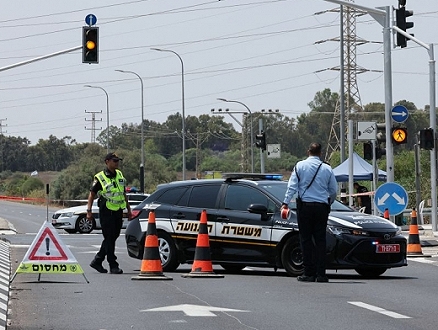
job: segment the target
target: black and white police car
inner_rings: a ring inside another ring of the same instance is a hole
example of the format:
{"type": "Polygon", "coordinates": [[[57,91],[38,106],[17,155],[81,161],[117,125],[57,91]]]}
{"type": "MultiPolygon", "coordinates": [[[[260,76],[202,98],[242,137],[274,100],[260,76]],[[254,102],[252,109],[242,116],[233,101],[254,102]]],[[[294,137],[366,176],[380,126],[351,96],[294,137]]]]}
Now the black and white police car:
{"type": "MultiPolygon", "coordinates": [[[[95,229],[101,229],[99,217],[99,208],[97,204],[97,199],[93,201],[92,208],[93,219],[91,220],[87,219],[87,205],[85,204],[57,210],[52,216],[52,225],[58,229],[62,229],[70,234],[77,233],[86,234],[90,233],[95,229]]],[[[149,196],[149,194],[137,193],[127,193],[128,201],[131,207],[139,205],[143,200],[149,196]]],[[[127,217],[125,212],[124,215],[124,221],[123,228],[126,228],[127,224],[127,217]]],[[[86,203],[85,199],[83,202],[86,203]]]]}
{"type": "MultiPolygon", "coordinates": [[[[226,271],[237,272],[248,266],[282,268],[291,276],[303,274],[302,255],[299,240],[295,201],[291,202],[289,206],[291,210],[289,219],[285,220],[281,218],[280,209],[287,185],[280,175],[268,174],[229,173],[222,179],[211,179],[180,181],[159,185],[156,191],[133,210],[133,218],[128,224],[125,234],[128,255],[142,260],[150,205],[159,206],[155,209],[156,225],[158,233],[160,255],[164,271],[175,271],[181,263],[193,263],[201,212],[205,209],[207,214],[211,259],[213,264],[220,264],[226,271]]],[[[406,249],[407,242],[399,227],[382,217],[357,212],[335,200],[332,206],[327,228],[327,248],[326,253],[327,269],[353,269],[358,273],[367,277],[376,277],[382,274],[388,269],[407,265],[406,249]]]]}

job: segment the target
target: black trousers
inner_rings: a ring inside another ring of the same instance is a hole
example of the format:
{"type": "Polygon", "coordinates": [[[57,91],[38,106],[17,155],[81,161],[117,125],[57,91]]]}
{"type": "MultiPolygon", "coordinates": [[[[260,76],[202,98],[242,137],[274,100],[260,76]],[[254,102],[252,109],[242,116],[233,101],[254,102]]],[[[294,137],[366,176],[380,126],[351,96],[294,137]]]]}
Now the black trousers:
{"type": "Polygon", "coordinates": [[[330,210],[329,205],[324,203],[313,203],[303,202],[302,206],[298,211],[298,225],[303,258],[304,275],[311,276],[325,276],[326,272],[325,257],[326,259],[326,229],[328,217],[330,210]]]}
{"type": "Polygon", "coordinates": [[[117,258],[115,254],[115,249],[116,241],[120,234],[123,222],[123,210],[113,211],[109,210],[105,207],[101,207],[99,211],[99,216],[101,224],[102,232],[104,238],[101,244],[100,250],[95,257],[96,262],[102,263],[106,257],[109,264],[110,268],[115,268],[120,265],[116,262],[117,258]]]}

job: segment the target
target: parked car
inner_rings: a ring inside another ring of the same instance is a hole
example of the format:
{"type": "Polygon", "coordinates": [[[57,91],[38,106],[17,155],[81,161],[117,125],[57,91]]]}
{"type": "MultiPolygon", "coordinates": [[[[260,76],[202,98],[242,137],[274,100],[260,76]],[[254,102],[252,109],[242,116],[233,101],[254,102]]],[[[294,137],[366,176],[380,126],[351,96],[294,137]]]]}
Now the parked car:
{"type": "MultiPolygon", "coordinates": [[[[99,218],[99,209],[97,205],[97,200],[94,200],[92,206],[93,222],[87,219],[86,214],[87,204],[63,209],[56,211],[52,216],[52,224],[55,228],[62,229],[69,233],[91,233],[93,229],[101,229],[99,218]]],[[[140,204],[143,200],[149,196],[149,194],[135,193],[127,193],[129,204],[133,207],[140,204]]],[[[124,212],[125,221],[122,228],[126,228],[127,222],[126,212],[124,212]]]]}
{"type": "MultiPolygon", "coordinates": [[[[150,208],[155,208],[156,225],[158,234],[160,255],[164,271],[175,271],[180,264],[193,262],[201,212],[205,209],[207,213],[211,259],[213,264],[219,264],[226,270],[234,272],[239,271],[248,266],[284,268],[290,277],[303,274],[302,254],[299,240],[295,200],[290,203],[290,217],[285,220],[280,216],[280,209],[287,185],[279,175],[233,173],[225,175],[223,179],[213,179],[182,181],[159,185],[156,191],[133,210],[133,218],[128,224],[125,234],[128,255],[142,260],[148,219],[150,208]]],[[[389,268],[407,266],[406,254],[407,242],[398,226],[381,217],[357,212],[336,200],[332,205],[327,227],[327,246],[326,257],[328,269],[353,269],[362,276],[373,277],[381,275],[389,268]]]]}

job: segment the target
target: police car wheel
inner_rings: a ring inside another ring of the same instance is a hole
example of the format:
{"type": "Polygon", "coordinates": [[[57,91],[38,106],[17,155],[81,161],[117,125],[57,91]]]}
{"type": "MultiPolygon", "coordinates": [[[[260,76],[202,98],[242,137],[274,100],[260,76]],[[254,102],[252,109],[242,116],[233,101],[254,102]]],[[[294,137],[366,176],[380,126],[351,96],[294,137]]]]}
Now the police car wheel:
{"type": "Polygon", "coordinates": [[[375,278],[383,274],[387,269],[388,268],[356,268],[355,270],[356,272],[364,277],[369,278],[375,278]]]}
{"type": "Polygon", "coordinates": [[[77,231],[82,234],[86,234],[91,233],[94,227],[94,219],[91,220],[87,219],[85,215],[83,215],[79,217],[76,222],[76,226],[75,226],[77,231]]]}
{"type": "Polygon", "coordinates": [[[300,245],[299,237],[300,236],[296,235],[288,239],[289,240],[285,244],[281,253],[281,260],[284,268],[289,276],[298,276],[303,274],[303,266],[302,253],[300,245]]]}
{"type": "Polygon", "coordinates": [[[177,251],[176,246],[173,240],[170,235],[162,231],[158,231],[158,238],[159,252],[162,265],[163,271],[170,272],[174,271],[178,268],[179,264],[177,256],[177,251]]]}

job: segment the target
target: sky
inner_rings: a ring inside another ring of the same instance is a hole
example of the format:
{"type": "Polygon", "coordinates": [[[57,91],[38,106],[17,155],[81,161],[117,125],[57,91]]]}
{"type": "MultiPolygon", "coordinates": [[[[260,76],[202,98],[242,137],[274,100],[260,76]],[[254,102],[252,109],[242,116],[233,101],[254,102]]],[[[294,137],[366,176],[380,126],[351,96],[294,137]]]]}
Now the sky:
{"type": "MultiPolygon", "coordinates": [[[[16,0],[8,2],[0,11],[0,132],[7,136],[25,137],[33,144],[52,135],[60,139],[69,136],[80,143],[92,141],[92,117],[94,112],[96,136],[106,129],[109,114],[109,125],[140,124],[142,117],[162,124],[171,114],[182,113],[182,90],[184,86],[185,116],[198,116],[211,113],[211,109],[227,109],[238,112],[248,111],[241,105],[216,100],[220,98],[242,102],[253,112],[276,109],[290,118],[310,111],[308,104],[318,92],[328,88],[338,93],[340,89],[340,73],[329,69],[340,65],[340,44],[332,39],[339,38],[339,5],[321,0],[133,0],[57,1],[16,0]],[[5,67],[80,46],[85,17],[90,14],[96,15],[100,34],[99,64],[83,64],[80,50],[2,71],[5,67]],[[144,105],[142,110],[140,78],[131,73],[120,73],[115,70],[133,71],[142,78],[144,105]],[[155,51],[150,48],[171,49],[181,57],[183,66],[175,53],[155,51]],[[88,88],[84,85],[96,86],[100,88],[88,88]],[[184,67],[184,85],[181,80],[184,67]]],[[[408,48],[392,48],[392,75],[393,101],[409,100],[422,110],[429,102],[429,55],[424,48],[408,40],[408,48]]],[[[356,64],[370,71],[357,75],[357,81],[361,103],[385,102],[384,93],[382,27],[368,14],[356,19],[356,35],[369,42],[357,47],[356,64]]],[[[438,2],[434,0],[407,0],[406,8],[414,11],[414,15],[408,19],[416,24],[409,31],[426,44],[438,43],[438,2]]],[[[397,0],[356,0],[355,3],[368,7],[397,6],[397,0]]],[[[226,120],[240,128],[229,115],[226,120]]]]}

